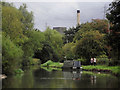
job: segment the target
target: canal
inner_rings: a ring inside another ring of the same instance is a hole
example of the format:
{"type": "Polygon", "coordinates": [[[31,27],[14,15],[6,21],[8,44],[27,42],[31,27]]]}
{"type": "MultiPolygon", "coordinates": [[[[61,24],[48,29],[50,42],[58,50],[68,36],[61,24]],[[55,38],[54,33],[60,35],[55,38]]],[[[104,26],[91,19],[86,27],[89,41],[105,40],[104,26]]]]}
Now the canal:
{"type": "Polygon", "coordinates": [[[101,73],[95,72],[97,73],[87,72],[89,71],[73,70],[75,71],[68,70],[64,70],[58,69],[58,70],[54,68],[43,68],[37,67],[33,67],[25,70],[24,74],[20,74],[11,76],[9,76],[5,79],[2,80],[2,88],[119,88],[119,83],[120,85],[119,78],[110,74],[101,73]]]}

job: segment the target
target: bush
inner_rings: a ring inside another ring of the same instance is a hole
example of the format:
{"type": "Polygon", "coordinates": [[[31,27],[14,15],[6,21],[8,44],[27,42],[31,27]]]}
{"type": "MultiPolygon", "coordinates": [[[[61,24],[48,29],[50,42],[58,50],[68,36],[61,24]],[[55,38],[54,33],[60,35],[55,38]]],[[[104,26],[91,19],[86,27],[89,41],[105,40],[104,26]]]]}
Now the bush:
{"type": "Polygon", "coordinates": [[[100,65],[108,65],[109,64],[109,60],[107,56],[106,55],[102,55],[96,58],[97,60],[97,64],[100,65]]]}
{"type": "Polygon", "coordinates": [[[58,62],[54,62],[50,60],[48,61],[45,63],[40,65],[44,67],[50,66],[48,67],[62,67],[64,65],[58,62]]]}
{"type": "Polygon", "coordinates": [[[3,32],[2,38],[3,42],[2,45],[2,65],[3,69],[2,67],[2,72],[6,74],[9,73],[13,73],[15,69],[20,67],[20,65],[22,58],[21,60],[23,53],[23,52],[21,48],[17,46],[12,42],[8,36],[5,37],[5,35],[3,32]]]}
{"type": "Polygon", "coordinates": [[[32,65],[36,65],[40,64],[40,59],[34,58],[30,60],[30,64],[32,65]]]}
{"type": "Polygon", "coordinates": [[[13,72],[16,74],[21,74],[25,72],[21,69],[17,69],[13,72]]]}
{"type": "Polygon", "coordinates": [[[81,64],[86,64],[86,60],[87,59],[79,58],[75,61],[81,61],[81,64]]]}

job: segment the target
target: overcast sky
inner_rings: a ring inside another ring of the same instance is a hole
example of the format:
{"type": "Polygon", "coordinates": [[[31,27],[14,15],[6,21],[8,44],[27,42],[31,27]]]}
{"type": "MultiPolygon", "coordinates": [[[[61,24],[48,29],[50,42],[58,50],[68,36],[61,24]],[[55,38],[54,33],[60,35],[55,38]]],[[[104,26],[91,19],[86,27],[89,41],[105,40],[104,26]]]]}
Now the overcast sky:
{"type": "MultiPolygon", "coordinates": [[[[42,31],[44,31],[46,27],[46,24],[52,28],[58,26],[62,27],[66,27],[68,28],[74,26],[76,26],[77,20],[77,16],[76,18],[77,14],[77,9],[80,9],[80,23],[84,23],[88,21],[91,21],[93,19],[103,19],[104,17],[104,7],[108,8],[109,4],[111,1],[110,2],[24,2],[25,3],[26,3],[29,11],[33,11],[34,17],[35,26],[33,27],[40,29],[42,31]]],[[[18,8],[23,2],[18,2],[14,2],[14,5],[18,8]]]]}

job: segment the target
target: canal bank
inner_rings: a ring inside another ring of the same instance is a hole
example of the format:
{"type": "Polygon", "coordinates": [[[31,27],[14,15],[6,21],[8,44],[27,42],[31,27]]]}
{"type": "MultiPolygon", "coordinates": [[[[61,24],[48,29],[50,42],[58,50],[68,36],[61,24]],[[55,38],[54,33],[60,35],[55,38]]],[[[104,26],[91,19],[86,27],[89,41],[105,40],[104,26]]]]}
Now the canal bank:
{"type": "MultiPolygon", "coordinates": [[[[120,66],[105,66],[105,65],[96,65],[95,67],[94,65],[86,65],[86,66],[85,65],[82,65],[82,70],[84,70],[84,71],[93,71],[93,72],[99,72],[99,73],[109,73],[115,75],[115,76],[120,76],[120,66]]],[[[50,60],[43,64],[41,64],[42,67],[54,67],[54,68],[62,68],[64,66],[65,66],[64,63],[60,63],[60,62],[54,62],[50,60]]],[[[70,67],[71,65],[69,65],[70,67]]],[[[71,67],[70,69],[72,69],[71,67]]],[[[70,64],[71,64],[71,63],[70,64]]]]}
{"type": "Polygon", "coordinates": [[[104,73],[102,72],[106,73],[110,73],[116,76],[120,76],[120,66],[111,66],[99,65],[93,66],[95,65],[88,65],[86,66],[82,65],[82,70],[89,71],[97,72],[101,73],[99,72],[104,73]]]}

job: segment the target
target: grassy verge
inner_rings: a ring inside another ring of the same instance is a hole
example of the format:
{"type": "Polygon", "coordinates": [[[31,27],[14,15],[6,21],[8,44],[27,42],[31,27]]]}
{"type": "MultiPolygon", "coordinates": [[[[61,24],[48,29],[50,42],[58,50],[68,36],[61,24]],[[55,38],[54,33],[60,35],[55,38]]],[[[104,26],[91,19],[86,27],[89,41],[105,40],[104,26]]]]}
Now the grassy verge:
{"type": "Polygon", "coordinates": [[[93,71],[97,71],[110,72],[113,74],[118,75],[120,76],[120,66],[107,66],[97,65],[95,66],[90,65],[86,66],[82,66],[82,68],[85,70],[93,71]]]}
{"type": "Polygon", "coordinates": [[[60,68],[64,65],[62,64],[64,63],[54,62],[50,60],[45,63],[40,65],[43,67],[56,67],[60,68]]]}
{"type": "Polygon", "coordinates": [[[83,71],[82,74],[88,74],[94,76],[106,77],[107,76],[112,76],[114,75],[104,73],[100,73],[100,74],[95,72],[87,71],[83,71]]]}

